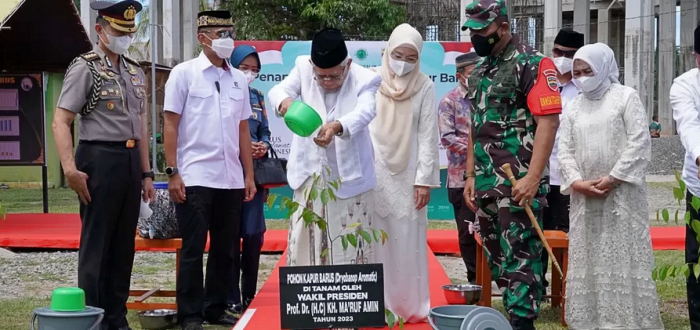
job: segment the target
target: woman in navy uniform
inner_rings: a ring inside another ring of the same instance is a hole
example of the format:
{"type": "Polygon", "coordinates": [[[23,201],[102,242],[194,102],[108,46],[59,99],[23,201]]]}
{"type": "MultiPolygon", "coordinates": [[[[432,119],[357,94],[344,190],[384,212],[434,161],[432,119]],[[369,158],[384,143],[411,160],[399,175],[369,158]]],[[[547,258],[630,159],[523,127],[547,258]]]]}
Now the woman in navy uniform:
{"type": "MultiPolygon", "coordinates": [[[[233,267],[232,283],[228,297],[231,313],[242,313],[249,305],[256,293],[260,257],[266,229],[263,207],[268,191],[258,186],[257,192],[253,200],[243,204],[242,217],[240,230],[242,242],[240,269],[233,267]],[[239,278],[241,283],[239,288],[239,278]]],[[[249,122],[254,159],[259,159],[267,156],[267,152],[270,147],[270,133],[264,99],[262,91],[249,87],[252,112],[249,122]]],[[[247,78],[248,84],[251,84],[258,75],[261,68],[260,59],[253,46],[246,45],[235,47],[231,57],[231,65],[244,73],[247,78]]]]}

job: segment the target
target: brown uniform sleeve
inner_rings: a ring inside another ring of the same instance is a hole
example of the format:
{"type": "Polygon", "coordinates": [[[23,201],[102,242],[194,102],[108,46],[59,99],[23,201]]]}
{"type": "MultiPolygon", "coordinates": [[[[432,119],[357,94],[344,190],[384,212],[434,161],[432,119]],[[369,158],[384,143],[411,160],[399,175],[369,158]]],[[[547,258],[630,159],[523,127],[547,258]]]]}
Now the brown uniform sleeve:
{"type": "Polygon", "coordinates": [[[85,105],[92,85],[92,75],[86,63],[82,58],[74,63],[68,69],[65,75],[61,92],[56,106],[59,108],[65,109],[74,113],[79,113],[85,105]]]}

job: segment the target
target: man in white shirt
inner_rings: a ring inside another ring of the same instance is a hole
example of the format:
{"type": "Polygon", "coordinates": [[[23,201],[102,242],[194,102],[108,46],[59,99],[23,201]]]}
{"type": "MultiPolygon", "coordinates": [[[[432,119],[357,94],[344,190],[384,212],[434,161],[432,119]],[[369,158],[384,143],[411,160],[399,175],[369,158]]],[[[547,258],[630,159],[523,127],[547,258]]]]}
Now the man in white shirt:
{"type": "MultiPolygon", "coordinates": [[[[670,90],[670,98],[673,114],[682,143],[686,150],[686,154],[682,176],[687,188],[687,207],[686,212],[690,212],[692,220],[700,220],[698,212],[691,204],[693,198],[700,197],[700,172],[698,166],[700,162],[700,25],[694,31],[694,56],[698,67],[691,70],[676,78],[670,90]]],[[[687,291],[690,322],[692,330],[700,330],[700,286],[695,276],[691,273],[687,280],[687,291]]],[[[690,226],[686,226],[686,249],[685,258],[686,263],[698,264],[698,242],[696,238],[697,233],[690,226]]]]}
{"type": "MultiPolygon", "coordinates": [[[[560,120],[567,114],[567,105],[579,94],[579,90],[574,84],[572,80],[572,71],[573,57],[577,50],[584,46],[584,35],[573,30],[561,29],[555,39],[553,49],[553,59],[557,69],[557,78],[562,101],[562,114],[560,114],[560,120]]],[[[570,197],[560,193],[561,180],[560,176],[558,158],[558,146],[559,134],[557,134],[549,161],[550,171],[550,192],[547,196],[548,206],[544,209],[543,225],[545,230],[560,230],[568,233],[569,229],[569,215],[570,197]]],[[[543,269],[543,274],[547,273],[549,257],[547,253],[542,253],[543,269]]],[[[546,290],[549,283],[543,275],[543,285],[546,290]]]]}
{"type": "Polygon", "coordinates": [[[251,115],[248,85],[245,75],[227,63],[233,49],[232,15],[227,11],[207,11],[198,14],[198,39],[204,48],[199,57],[182,63],[173,68],[165,87],[165,121],[164,130],[168,183],[171,198],[176,204],[176,215],[182,239],[182,250],[177,281],[178,320],[184,330],[201,330],[204,319],[212,324],[233,325],[237,319],[226,313],[231,270],[239,260],[240,241],[238,229],[243,201],[250,201],[256,192],[253,176],[252,153],[248,119],[251,115]],[[206,285],[203,281],[202,266],[208,231],[211,238],[206,272],[206,285]]]}
{"type": "Polygon", "coordinates": [[[293,215],[290,224],[287,265],[314,265],[360,263],[366,262],[371,255],[370,247],[360,242],[356,247],[350,246],[347,251],[343,251],[340,239],[334,240],[346,225],[359,222],[368,227],[373,209],[372,191],[376,184],[373,151],[368,125],[375,116],[375,96],[382,78],[372,71],[352,63],[341,32],[336,29],[324,29],[315,35],[311,47],[311,56],[298,56],[294,67],[286,79],[269,91],[268,99],[278,116],[284,116],[291,103],[298,98],[313,108],[322,117],[324,124],[317,133],[309,137],[293,136],[287,174],[290,187],[294,190],[294,200],[324,218],[328,225],[322,231],[313,223],[306,229],[304,221],[297,221],[299,214],[293,215]],[[332,174],[327,178],[330,182],[340,177],[342,184],[335,193],[337,200],[330,199],[327,206],[322,205],[320,198],[309,204],[304,195],[305,188],[312,185],[311,177],[315,174],[325,174],[327,167],[332,174]]]}

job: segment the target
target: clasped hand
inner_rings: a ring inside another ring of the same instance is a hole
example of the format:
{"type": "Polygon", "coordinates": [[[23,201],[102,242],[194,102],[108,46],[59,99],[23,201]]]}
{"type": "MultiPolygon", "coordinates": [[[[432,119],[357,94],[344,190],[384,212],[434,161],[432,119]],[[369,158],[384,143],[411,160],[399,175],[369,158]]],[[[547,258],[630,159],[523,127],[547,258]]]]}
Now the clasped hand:
{"type": "Polygon", "coordinates": [[[261,158],[265,155],[266,155],[268,150],[267,145],[265,142],[252,142],[252,155],[254,159],[257,159],[261,158]]]}
{"type": "Polygon", "coordinates": [[[597,198],[602,198],[607,196],[610,190],[611,185],[608,176],[594,180],[590,180],[586,181],[581,180],[577,181],[572,184],[572,188],[577,192],[582,194],[588,197],[597,198]]]}

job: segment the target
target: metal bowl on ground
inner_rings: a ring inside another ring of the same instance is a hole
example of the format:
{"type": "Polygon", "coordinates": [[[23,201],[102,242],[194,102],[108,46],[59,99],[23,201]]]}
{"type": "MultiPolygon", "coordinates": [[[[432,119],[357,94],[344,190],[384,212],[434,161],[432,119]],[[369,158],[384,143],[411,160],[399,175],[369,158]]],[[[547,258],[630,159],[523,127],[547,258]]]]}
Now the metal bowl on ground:
{"type": "Polygon", "coordinates": [[[176,326],[177,322],[177,311],[168,309],[160,309],[156,310],[150,310],[142,311],[138,313],[139,319],[140,324],[143,329],[154,330],[161,330],[170,329],[176,326]]]}
{"type": "Polygon", "coordinates": [[[454,305],[475,305],[481,299],[482,287],[478,285],[464,284],[451,284],[442,286],[443,291],[446,299],[449,304],[454,305]]]}

